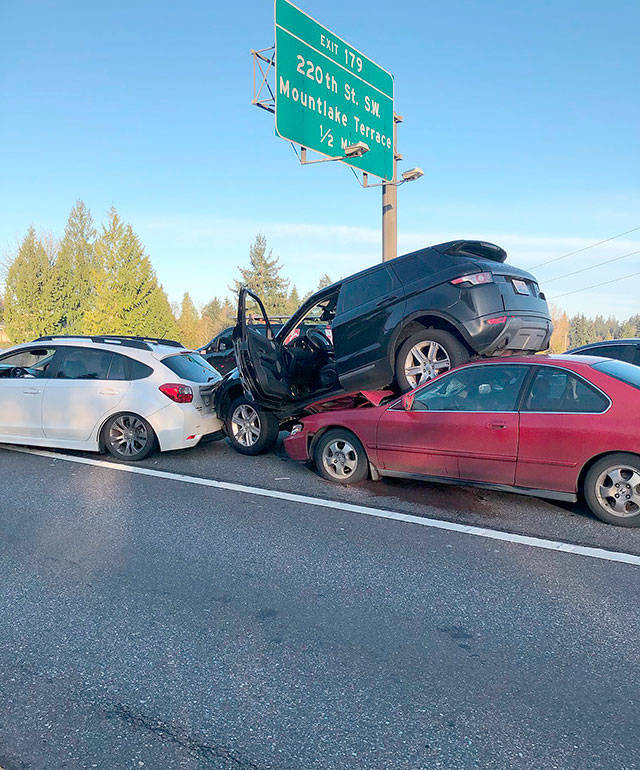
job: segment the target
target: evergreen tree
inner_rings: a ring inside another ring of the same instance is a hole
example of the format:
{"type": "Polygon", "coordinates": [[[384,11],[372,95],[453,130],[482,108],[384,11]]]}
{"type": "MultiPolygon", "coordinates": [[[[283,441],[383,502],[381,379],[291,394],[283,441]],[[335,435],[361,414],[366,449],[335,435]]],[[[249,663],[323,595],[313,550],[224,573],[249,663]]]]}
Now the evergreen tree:
{"type": "Polygon", "coordinates": [[[595,331],[595,324],[593,319],[587,319],[583,313],[572,317],[570,321],[569,341],[572,348],[588,344],[596,340],[595,331]]]}
{"type": "Polygon", "coordinates": [[[35,337],[55,331],[51,310],[52,300],[52,268],[49,262],[45,248],[35,232],[34,228],[30,227],[28,232],[21,244],[16,257],[9,267],[5,284],[4,307],[4,317],[7,334],[14,344],[24,342],[35,337]]]}
{"type": "Polygon", "coordinates": [[[187,348],[195,348],[207,341],[201,338],[200,318],[195,306],[189,294],[185,293],[182,300],[180,314],[177,321],[179,335],[179,339],[187,348]]]}
{"type": "Polygon", "coordinates": [[[612,339],[619,338],[620,336],[621,325],[618,321],[614,316],[609,316],[605,323],[606,331],[606,335],[605,339],[612,339]]]}
{"type": "Polygon", "coordinates": [[[297,287],[294,285],[289,296],[288,301],[288,315],[292,315],[299,307],[301,303],[300,297],[297,290],[297,287]]]}
{"type": "Polygon", "coordinates": [[[95,285],[94,244],[96,233],[90,212],[82,201],[78,200],[69,215],[53,273],[53,285],[52,312],[57,330],[70,334],[82,334],[84,327],[84,316],[91,305],[95,294],[95,285]]]}
{"type": "Polygon", "coordinates": [[[234,286],[232,290],[237,296],[241,287],[246,286],[257,294],[263,302],[267,313],[277,315],[283,315],[287,313],[289,281],[280,275],[281,266],[277,257],[273,258],[271,250],[267,253],[266,239],[263,234],[258,234],[250,249],[250,268],[239,268],[241,279],[234,281],[234,286]]]}
{"type": "Polygon", "coordinates": [[[230,326],[235,326],[237,318],[237,307],[232,304],[228,298],[226,298],[222,306],[221,319],[222,317],[223,324],[222,329],[230,326]]]}
{"type": "Polygon", "coordinates": [[[219,322],[222,311],[222,307],[219,298],[215,297],[202,308],[202,318],[208,318],[214,324],[219,322]]]}
{"type": "Polygon", "coordinates": [[[84,316],[84,332],[90,334],[103,333],[144,335],[164,337],[176,337],[177,328],[166,293],[161,286],[138,238],[134,233],[130,225],[124,225],[113,207],[109,213],[108,220],[95,244],[95,266],[94,274],[96,290],[93,306],[84,316]]]}
{"type": "Polygon", "coordinates": [[[200,338],[207,342],[213,338],[223,327],[221,324],[221,317],[222,307],[218,298],[214,297],[211,301],[206,304],[202,310],[200,322],[200,338]]]}
{"type": "Polygon", "coordinates": [[[318,283],[317,289],[318,291],[332,284],[333,282],[332,280],[327,273],[324,273],[321,277],[318,283]]]}
{"type": "Polygon", "coordinates": [[[638,328],[632,317],[622,324],[620,330],[620,338],[624,339],[633,338],[638,336],[638,328]]]}

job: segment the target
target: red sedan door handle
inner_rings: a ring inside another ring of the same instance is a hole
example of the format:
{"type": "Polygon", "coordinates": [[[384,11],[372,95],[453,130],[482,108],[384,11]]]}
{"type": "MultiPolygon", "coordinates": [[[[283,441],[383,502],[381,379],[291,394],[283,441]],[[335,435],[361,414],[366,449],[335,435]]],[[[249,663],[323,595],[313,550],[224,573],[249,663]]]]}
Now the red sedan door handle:
{"type": "Polygon", "coordinates": [[[507,428],[507,425],[504,423],[499,423],[495,422],[497,423],[489,423],[488,422],[487,427],[491,429],[498,429],[498,430],[507,428]]]}

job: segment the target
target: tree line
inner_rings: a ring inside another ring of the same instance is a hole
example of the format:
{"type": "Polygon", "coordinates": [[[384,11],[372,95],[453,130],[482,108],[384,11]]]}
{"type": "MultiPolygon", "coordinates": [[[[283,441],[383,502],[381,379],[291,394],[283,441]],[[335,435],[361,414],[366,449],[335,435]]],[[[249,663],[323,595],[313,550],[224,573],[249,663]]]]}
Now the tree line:
{"type": "Polygon", "coordinates": [[[636,314],[623,321],[618,321],[613,315],[606,318],[600,314],[590,318],[582,313],[569,316],[559,308],[552,306],[551,311],[554,327],[550,348],[553,353],[559,353],[567,350],[598,341],[636,337],[640,337],[640,314],[636,314]]]}
{"type": "MultiPolygon", "coordinates": [[[[31,226],[6,268],[4,294],[0,303],[0,319],[11,342],[16,344],[47,334],[127,334],[178,339],[188,347],[198,347],[235,322],[236,308],[228,297],[215,297],[198,309],[189,294],[185,293],[180,304],[172,307],[139,238],[129,224],[123,222],[114,207],[109,211],[105,222],[97,232],[90,212],[81,200],[70,211],[62,239],[39,235],[31,226]]],[[[246,285],[261,296],[270,315],[291,315],[302,302],[296,287],[281,275],[280,260],[268,251],[265,237],[259,234],[250,248],[248,268],[239,267],[240,276],[229,289],[236,296],[241,285],[246,285]]],[[[332,282],[326,274],[320,279],[319,288],[332,282]]]]}
{"type": "MultiPolygon", "coordinates": [[[[39,235],[33,227],[29,228],[14,257],[6,267],[4,296],[0,301],[0,321],[12,343],[20,343],[45,334],[126,334],[176,338],[188,347],[198,347],[235,322],[236,306],[228,297],[214,297],[201,308],[196,307],[189,293],[185,293],[179,305],[172,306],[137,235],[129,224],[123,222],[113,207],[101,229],[96,231],[90,211],[81,200],[70,211],[62,239],[39,235]]],[[[239,276],[228,289],[236,297],[241,286],[247,286],[262,298],[268,313],[273,316],[290,316],[305,299],[283,274],[280,262],[268,249],[265,237],[259,233],[250,247],[248,266],[238,268],[239,276]]],[[[640,336],[640,313],[620,322],[614,316],[590,318],[581,313],[569,317],[561,308],[551,307],[555,328],[551,343],[552,353],[597,341],[640,336]]],[[[330,284],[331,278],[326,273],[319,279],[318,290],[330,284]]]]}

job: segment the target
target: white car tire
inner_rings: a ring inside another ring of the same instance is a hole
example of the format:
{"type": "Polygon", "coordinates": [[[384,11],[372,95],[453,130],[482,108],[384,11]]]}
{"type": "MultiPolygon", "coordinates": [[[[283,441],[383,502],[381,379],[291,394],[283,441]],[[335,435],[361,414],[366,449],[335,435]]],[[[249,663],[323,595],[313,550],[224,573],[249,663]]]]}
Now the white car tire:
{"type": "Polygon", "coordinates": [[[132,413],[120,413],[109,418],[103,428],[102,433],[102,445],[116,459],[124,461],[139,461],[145,458],[156,448],[156,436],[151,426],[144,418],[132,413]]]}

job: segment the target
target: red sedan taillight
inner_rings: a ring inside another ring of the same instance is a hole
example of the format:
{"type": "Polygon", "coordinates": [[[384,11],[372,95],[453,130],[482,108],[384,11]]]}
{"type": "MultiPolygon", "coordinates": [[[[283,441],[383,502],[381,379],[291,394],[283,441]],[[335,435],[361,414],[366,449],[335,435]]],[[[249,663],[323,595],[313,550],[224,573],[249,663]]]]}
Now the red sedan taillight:
{"type": "Polygon", "coordinates": [[[160,385],[159,390],[165,395],[173,401],[177,403],[191,403],[193,400],[193,392],[190,386],[174,383],[160,385]]]}
{"type": "Polygon", "coordinates": [[[482,272],[480,273],[467,275],[451,280],[450,283],[454,285],[458,285],[467,283],[471,285],[482,285],[494,282],[493,281],[493,277],[491,272],[482,272]]]}

